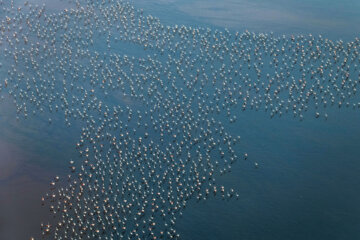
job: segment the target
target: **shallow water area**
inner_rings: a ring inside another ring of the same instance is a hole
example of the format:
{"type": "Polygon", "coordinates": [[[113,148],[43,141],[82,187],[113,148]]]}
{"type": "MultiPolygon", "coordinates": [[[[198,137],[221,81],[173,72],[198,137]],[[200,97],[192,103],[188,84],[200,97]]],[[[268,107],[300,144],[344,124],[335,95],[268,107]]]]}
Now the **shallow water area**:
{"type": "Polygon", "coordinates": [[[260,112],[247,112],[243,118],[238,120],[244,128],[241,135],[244,139],[244,147],[251,157],[233,166],[231,173],[217,178],[221,184],[233,186],[239,189],[239,200],[230,200],[212,199],[189,205],[182,219],[178,221],[178,226],[185,239],[351,239],[358,236],[358,227],[360,223],[358,203],[360,199],[356,185],[360,183],[358,172],[360,168],[358,160],[359,150],[359,128],[353,124],[354,117],[359,120],[360,116],[349,110],[343,110],[336,117],[327,119],[325,123],[321,120],[306,119],[301,122],[292,118],[272,119],[260,112]],[[253,161],[259,162],[259,168],[254,167],[253,161]]]}
{"type": "MultiPolygon", "coordinates": [[[[68,166],[66,160],[72,158],[77,158],[78,154],[74,151],[73,147],[76,141],[71,142],[73,135],[67,131],[63,131],[65,125],[62,121],[56,122],[56,117],[51,125],[40,116],[32,116],[27,119],[16,119],[15,108],[9,97],[2,100],[0,110],[0,224],[0,239],[27,239],[31,236],[37,239],[41,236],[40,229],[40,223],[52,223],[53,219],[49,215],[48,210],[41,205],[41,197],[45,196],[49,189],[49,183],[53,180],[55,176],[60,176],[62,179],[66,177],[68,166]],[[69,139],[65,142],[63,139],[69,139]]],[[[70,130],[75,131],[76,127],[72,127],[70,130]]]]}

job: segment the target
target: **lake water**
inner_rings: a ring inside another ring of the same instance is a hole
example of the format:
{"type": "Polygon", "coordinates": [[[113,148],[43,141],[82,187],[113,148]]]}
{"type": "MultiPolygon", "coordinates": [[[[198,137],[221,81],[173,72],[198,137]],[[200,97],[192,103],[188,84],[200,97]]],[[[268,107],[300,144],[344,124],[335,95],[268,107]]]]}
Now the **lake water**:
{"type": "MultiPolygon", "coordinates": [[[[250,157],[246,160],[241,160],[234,164],[230,173],[216,177],[219,184],[232,187],[238,191],[240,199],[224,200],[217,198],[211,198],[206,201],[190,201],[182,217],[177,220],[176,227],[182,238],[187,240],[244,239],[252,240],[327,239],[351,240],[360,238],[360,111],[350,108],[327,108],[328,120],[308,116],[302,121],[289,115],[271,118],[268,112],[249,110],[240,113],[236,124],[224,124],[228,130],[241,136],[241,152],[247,152],[250,157]],[[259,164],[259,168],[254,168],[254,162],[259,164]]],[[[79,158],[75,145],[79,138],[83,123],[74,121],[70,128],[65,126],[63,117],[58,114],[51,115],[53,123],[48,125],[49,114],[32,116],[27,119],[16,120],[16,110],[10,96],[5,95],[5,99],[0,102],[0,239],[27,239],[31,236],[39,237],[40,231],[40,222],[52,221],[46,209],[42,208],[40,198],[49,190],[49,182],[57,175],[64,179],[68,173],[68,161],[79,158]]],[[[216,0],[162,0],[158,1],[146,0],[135,0],[132,2],[135,7],[144,9],[144,13],[159,17],[163,24],[173,25],[202,26],[221,29],[227,28],[231,31],[265,33],[272,32],[276,35],[320,34],[326,39],[350,41],[360,35],[360,2],[355,0],[335,1],[316,0],[294,1],[277,0],[273,1],[216,0]]],[[[36,0],[28,2],[46,3],[50,11],[59,11],[68,6],[66,2],[36,0]]],[[[141,56],[142,52],[135,49],[122,49],[118,51],[141,56]]],[[[0,69],[0,80],[7,74],[0,69]]],[[[24,1],[15,1],[16,6],[24,1]]],[[[118,104],[115,96],[114,105],[118,104]]]]}

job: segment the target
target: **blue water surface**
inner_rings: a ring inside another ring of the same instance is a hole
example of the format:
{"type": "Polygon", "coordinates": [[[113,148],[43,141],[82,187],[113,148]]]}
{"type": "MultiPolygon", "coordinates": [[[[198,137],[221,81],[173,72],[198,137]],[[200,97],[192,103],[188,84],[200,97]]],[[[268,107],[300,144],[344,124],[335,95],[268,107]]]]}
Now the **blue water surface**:
{"type": "MultiPolygon", "coordinates": [[[[190,240],[240,239],[263,240],[315,240],[330,239],[349,240],[360,239],[360,112],[351,108],[327,108],[328,120],[308,116],[302,121],[289,115],[271,118],[267,112],[248,109],[239,113],[236,125],[225,124],[228,131],[241,136],[240,152],[247,152],[250,157],[246,160],[241,160],[234,164],[230,173],[216,177],[219,183],[236,189],[240,195],[238,200],[224,200],[214,197],[204,202],[192,200],[177,223],[177,227],[183,239],[190,240]],[[255,169],[254,162],[258,163],[259,167],[255,169]]],[[[335,40],[350,41],[360,35],[360,1],[352,0],[337,1],[329,0],[306,0],[302,1],[268,0],[225,0],[221,1],[209,0],[132,0],[135,7],[144,8],[144,12],[160,18],[163,23],[173,25],[203,26],[213,28],[228,28],[232,31],[272,32],[276,35],[309,34],[318,35],[335,40]]],[[[75,123],[70,129],[65,126],[62,115],[52,115],[52,125],[47,124],[50,116],[42,115],[16,121],[16,116],[11,100],[3,100],[0,104],[0,139],[18,147],[29,155],[20,161],[18,170],[11,168],[12,174],[5,179],[0,179],[0,190],[6,191],[6,186],[10,180],[29,174],[41,186],[46,185],[53,175],[66,176],[69,159],[79,158],[74,148],[82,125],[75,123]],[[27,166],[41,167],[36,176],[25,172],[35,169],[27,166]]],[[[34,0],[38,4],[45,2],[51,11],[58,11],[68,6],[66,1],[34,0]]],[[[1,227],[10,213],[2,214],[0,210],[0,236],[12,236],[16,229],[1,227]]],[[[24,236],[37,235],[38,229],[25,227],[14,239],[24,239],[24,236]]],[[[141,57],[141,50],[119,46],[118,52],[141,57]]],[[[108,100],[115,104],[131,104],[125,100],[110,95],[108,100]]],[[[40,193],[34,191],[31,203],[22,202],[29,207],[40,199],[40,193]]],[[[26,216],[27,222],[38,221],[37,216],[26,216]]],[[[23,190],[14,193],[15,198],[21,198],[23,190]]],[[[219,120],[227,122],[225,116],[219,116],[219,120]]],[[[25,2],[17,0],[15,4],[25,2]]],[[[101,43],[97,43],[100,50],[101,43]]]]}

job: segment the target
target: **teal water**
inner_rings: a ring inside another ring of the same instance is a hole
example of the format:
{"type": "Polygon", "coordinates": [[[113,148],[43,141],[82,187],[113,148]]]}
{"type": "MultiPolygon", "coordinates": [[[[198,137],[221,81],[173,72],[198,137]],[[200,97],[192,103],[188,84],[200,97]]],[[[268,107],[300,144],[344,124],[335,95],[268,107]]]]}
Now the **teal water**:
{"type": "Polygon", "coordinates": [[[225,27],[238,31],[243,31],[247,29],[252,32],[265,33],[273,32],[277,34],[312,34],[316,36],[320,34],[327,38],[335,40],[341,39],[349,41],[359,36],[360,28],[357,23],[360,21],[360,1],[352,0],[337,1],[315,0],[295,1],[277,0],[273,1],[263,0],[228,0],[218,1],[212,0],[180,1],[182,0],[157,1],[135,0],[134,4],[155,16],[159,17],[163,21],[170,24],[203,25],[208,25],[220,27],[225,27]]]}
{"type": "MultiPolygon", "coordinates": [[[[303,239],[360,239],[360,174],[360,141],[359,112],[346,107],[339,109],[334,107],[326,110],[329,116],[328,120],[306,117],[302,122],[289,115],[271,118],[268,113],[262,111],[248,110],[239,114],[237,124],[226,126],[230,131],[241,135],[241,151],[246,151],[249,155],[249,160],[237,162],[233,167],[231,173],[217,177],[219,183],[237,189],[240,195],[239,199],[230,201],[212,198],[205,202],[191,202],[176,225],[183,239],[303,239]],[[259,168],[254,168],[254,162],[259,162],[259,168]]],[[[348,41],[360,35],[360,4],[356,1],[267,1],[174,1],[134,1],[134,5],[143,9],[147,13],[158,17],[166,24],[182,24],[194,26],[205,26],[213,28],[227,28],[240,31],[273,32],[277,35],[306,34],[321,35],[334,40],[341,39],[348,41]]],[[[0,187],[7,189],[9,179],[22,177],[27,174],[40,185],[46,185],[53,175],[66,176],[68,158],[78,158],[74,147],[79,135],[80,126],[75,125],[70,129],[66,128],[63,120],[59,115],[52,116],[53,122],[50,126],[47,122],[49,116],[43,115],[15,121],[16,115],[11,109],[11,101],[4,100],[0,105],[0,139],[8,144],[15,145],[29,156],[23,157],[15,167],[10,166],[6,178],[0,180],[0,187]],[[34,176],[29,173],[34,169],[29,166],[42,167],[38,174],[34,176]]],[[[39,230],[27,227],[16,239],[35,234],[39,230]]],[[[63,8],[67,3],[55,4],[47,1],[54,12],[63,8]]],[[[34,201],[27,201],[30,209],[40,198],[39,191],[34,191],[34,201]]],[[[136,49],[119,49],[120,52],[137,55],[142,53],[136,49]]],[[[7,236],[11,228],[0,227],[0,236],[7,236]]],[[[2,216],[5,227],[6,216],[13,214],[8,212],[2,216]]],[[[33,212],[27,220],[38,219],[33,212]]],[[[21,198],[23,190],[19,190],[15,198],[21,198]]],[[[2,199],[7,200],[6,194],[2,199]]],[[[23,216],[21,211],[18,216],[23,216]]]]}

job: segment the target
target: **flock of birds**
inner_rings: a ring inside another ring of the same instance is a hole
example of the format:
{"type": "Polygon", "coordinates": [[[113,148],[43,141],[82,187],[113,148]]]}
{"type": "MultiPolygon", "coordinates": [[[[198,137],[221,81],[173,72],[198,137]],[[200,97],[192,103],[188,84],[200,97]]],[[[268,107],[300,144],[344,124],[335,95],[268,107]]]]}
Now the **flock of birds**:
{"type": "Polygon", "coordinates": [[[240,137],[225,130],[229,124],[235,124],[246,109],[267,111],[271,117],[291,114],[301,120],[306,116],[326,119],[328,107],[343,107],[360,108],[358,90],[360,79],[359,63],[360,39],[345,43],[311,35],[287,36],[276,36],[269,34],[242,33],[199,27],[165,25],[158,19],[122,0],[76,0],[69,3],[72,7],[59,11],[46,10],[45,6],[35,6],[28,2],[16,8],[13,2],[0,1],[1,14],[0,31],[0,92],[2,100],[8,94],[15,103],[19,119],[42,113],[62,114],[67,127],[77,120],[84,125],[76,147],[80,155],[78,160],[70,162],[69,174],[63,182],[56,176],[50,185],[50,191],[41,200],[54,216],[55,224],[41,224],[42,237],[52,239],[177,239],[181,236],[176,230],[176,222],[191,199],[202,201],[214,195],[226,199],[239,198],[237,191],[217,185],[214,177],[230,172],[234,162],[248,157],[246,153],[239,154],[240,137]]]}

